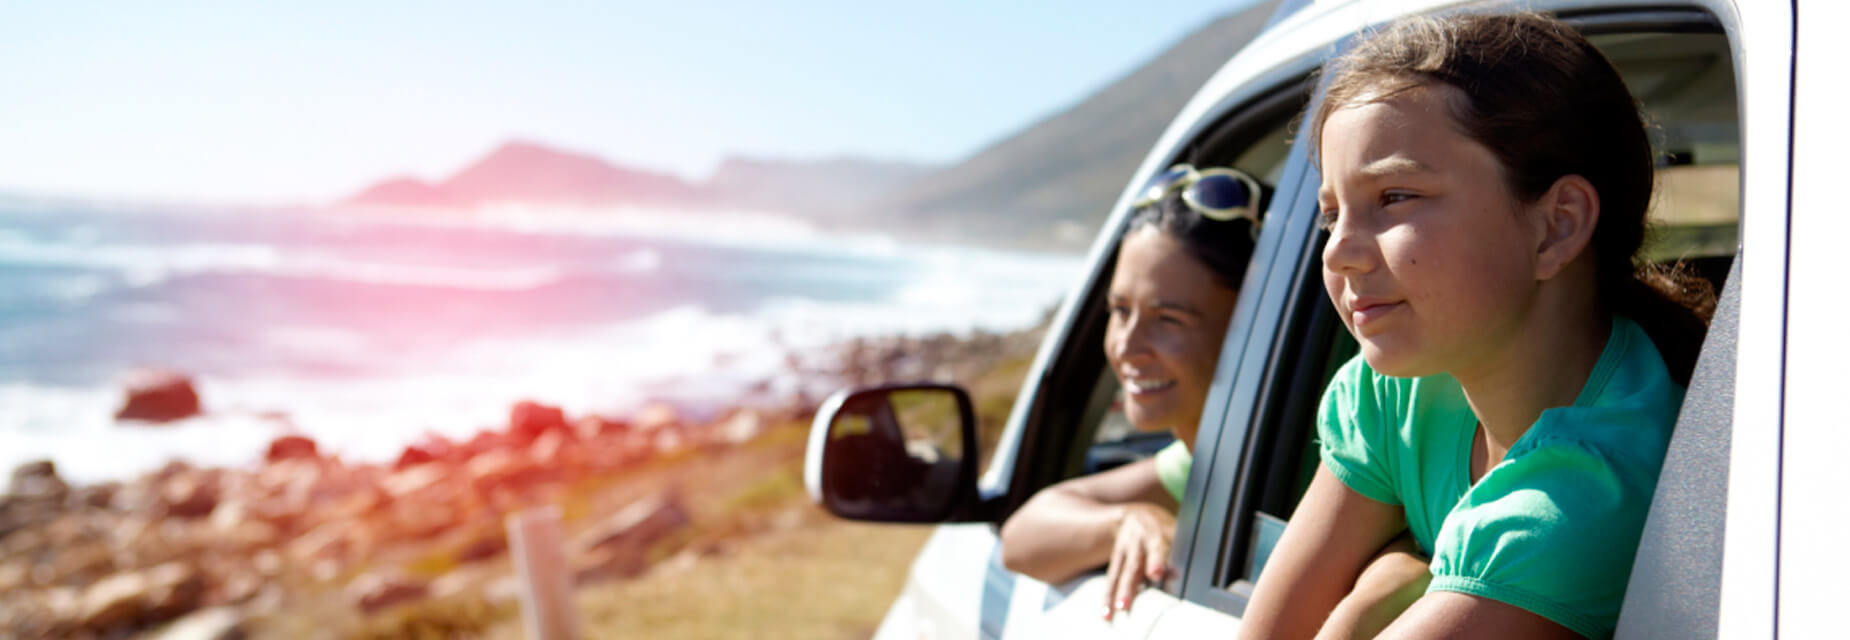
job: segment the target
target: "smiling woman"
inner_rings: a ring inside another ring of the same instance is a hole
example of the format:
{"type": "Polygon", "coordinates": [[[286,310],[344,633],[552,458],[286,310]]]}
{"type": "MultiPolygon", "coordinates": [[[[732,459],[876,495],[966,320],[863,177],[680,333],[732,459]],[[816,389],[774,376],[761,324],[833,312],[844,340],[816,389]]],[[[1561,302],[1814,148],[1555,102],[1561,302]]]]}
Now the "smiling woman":
{"type": "Polygon", "coordinates": [[[1241,280],[1252,253],[1261,193],[1257,181],[1230,168],[1200,171],[1183,164],[1157,177],[1142,200],[1121,241],[1107,297],[1109,312],[1103,347],[1112,373],[1122,386],[1124,415],[1138,431],[1170,431],[1177,440],[1155,456],[1096,474],[1067,480],[1035,495],[1002,528],[1002,560],[1008,568],[1050,583],[1065,581],[1087,570],[1107,563],[1106,619],[1127,606],[1143,582],[1163,579],[1175,528],[1175,515],[1192,462],[1191,450],[1241,280]]]}

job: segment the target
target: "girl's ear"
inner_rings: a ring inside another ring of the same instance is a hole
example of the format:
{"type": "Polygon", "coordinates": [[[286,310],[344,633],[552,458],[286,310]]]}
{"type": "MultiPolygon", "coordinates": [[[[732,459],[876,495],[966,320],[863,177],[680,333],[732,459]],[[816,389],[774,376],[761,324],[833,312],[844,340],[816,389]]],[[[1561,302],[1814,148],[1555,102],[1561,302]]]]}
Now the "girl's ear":
{"type": "Polygon", "coordinates": [[[1561,177],[1536,203],[1541,236],[1536,249],[1535,276],[1537,280],[1549,280],[1559,274],[1586,250],[1600,217],[1600,203],[1597,191],[1587,179],[1577,174],[1561,177]]]}

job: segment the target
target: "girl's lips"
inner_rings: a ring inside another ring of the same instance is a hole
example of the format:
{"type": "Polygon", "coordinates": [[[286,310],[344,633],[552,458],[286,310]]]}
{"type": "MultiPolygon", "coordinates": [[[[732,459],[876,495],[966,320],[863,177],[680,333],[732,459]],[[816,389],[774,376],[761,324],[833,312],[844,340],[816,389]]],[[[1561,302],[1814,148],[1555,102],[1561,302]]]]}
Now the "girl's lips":
{"type": "Polygon", "coordinates": [[[1404,303],[1398,302],[1372,301],[1358,300],[1350,304],[1352,326],[1359,331],[1367,325],[1377,322],[1383,317],[1402,307],[1404,303]]]}

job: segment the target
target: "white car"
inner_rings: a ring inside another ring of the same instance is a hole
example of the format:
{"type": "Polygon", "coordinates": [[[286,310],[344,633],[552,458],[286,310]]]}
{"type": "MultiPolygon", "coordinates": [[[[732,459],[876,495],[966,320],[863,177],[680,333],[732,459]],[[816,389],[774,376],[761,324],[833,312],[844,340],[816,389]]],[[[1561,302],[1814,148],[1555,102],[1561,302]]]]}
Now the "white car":
{"type": "MultiPolygon", "coordinates": [[[[840,393],[819,413],[810,443],[807,480],[812,496],[839,516],[866,520],[939,523],[877,634],[878,638],[1235,637],[1255,579],[1317,461],[1311,449],[1313,414],[1324,383],[1354,348],[1322,292],[1315,192],[1320,180],[1308,158],[1306,128],[1293,125],[1317,96],[1314,72],[1366,28],[1405,14],[1454,10],[1464,3],[1438,0],[1287,1],[1266,31],[1217,73],[1181,112],[1147,156],[1091,250],[1089,271],[1058,312],[997,446],[980,452],[967,398],[955,387],[893,387],[840,393]],[[1106,322],[1102,300],[1135,189],[1176,162],[1242,168],[1275,190],[1205,406],[1171,560],[1180,575],[1138,595],[1129,614],[1103,621],[1101,572],[1053,586],[1006,570],[999,561],[999,524],[1036,492],[1128,447],[1110,405],[1117,388],[1099,347],[1106,322]]],[[[1850,412],[1831,403],[1850,388],[1850,350],[1829,327],[1850,322],[1850,211],[1827,193],[1847,177],[1850,124],[1842,112],[1850,62],[1850,3],[1836,0],[1675,0],[1534,0],[1518,6],[1550,11],[1578,27],[1615,62],[1657,126],[1654,135],[1670,160],[1660,168],[1656,256],[1687,259],[1720,286],[1722,300],[1695,370],[1637,556],[1617,636],[1661,638],[1850,637],[1837,609],[1850,595],[1850,546],[1839,542],[1850,522],[1850,462],[1850,412]]]]}

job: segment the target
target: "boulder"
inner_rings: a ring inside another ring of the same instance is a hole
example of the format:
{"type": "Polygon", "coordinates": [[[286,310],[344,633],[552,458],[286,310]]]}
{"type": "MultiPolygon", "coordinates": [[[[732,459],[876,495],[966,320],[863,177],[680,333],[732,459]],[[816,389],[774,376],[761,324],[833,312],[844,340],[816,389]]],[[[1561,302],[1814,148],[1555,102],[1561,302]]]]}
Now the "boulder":
{"type": "Polygon", "coordinates": [[[392,467],[394,471],[401,471],[428,463],[446,459],[458,453],[457,448],[445,439],[433,435],[426,438],[421,442],[407,446],[394,463],[392,467]]]}
{"type": "Polygon", "coordinates": [[[305,436],[292,434],[278,437],[271,442],[265,456],[266,462],[272,463],[289,459],[313,459],[318,457],[317,445],[315,441],[305,436]]]}
{"type": "Polygon", "coordinates": [[[117,493],[122,487],[121,483],[112,481],[81,487],[75,494],[73,501],[75,505],[98,509],[108,509],[112,507],[117,493]]]}
{"type": "Polygon", "coordinates": [[[520,401],[512,408],[509,422],[508,435],[517,445],[526,446],[545,434],[556,432],[569,436],[573,434],[560,408],[542,405],[529,401],[520,401]]]}
{"type": "Polygon", "coordinates": [[[160,500],[163,516],[179,518],[200,518],[210,515],[219,503],[219,488],[214,475],[208,472],[191,470],[175,474],[161,483],[160,500]]]}
{"type": "Polygon", "coordinates": [[[634,422],[635,430],[646,433],[675,428],[681,426],[681,419],[679,411],[673,406],[665,403],[655,402],[647,405],[636,416],[634,422]]]}
{"type": "Polygon", "coordinates": [[[350,585],[348,591],[358,609],[363,613],[368,615],[393,606],[424,599],[429,593],[428,583],[396,575],[384,573],[370,573],[355,579],[350,585]]]}
{"type": "Polygon", "coordinates": [[[145,571],[151,588],[148,603],[148,614],[152,620],[166,621],[197,609],[201,604],[207,583],[205,575],[198,567],[182,562],[169,562],[145,571]]]}
{"type": "Polygon", "coordinates": [[[581,418],[573,424],[577,437],[582,440],[588,440],[605,437],[618,436],[629,432],[631,428],[629,424],[620,420],[615,420],[593,415],[581,418]]]}
{"type": "Polygon", "coordinates": [[[126,382],[124,403],[114,417],[118,420],[133,420],[153,422],[167,422],[197,415],[201,412],[200,399],[191,381],[185,375],[172,371],[152,369],[144,369],[132,373],[126,382]]]}
{"type": "Polygon", "coordinates": [[[103,632],[132,623],[167,620],[192,610],[199,605],[205,586],[204,578],[197,569],[178,562],[171,562],[143,571],[119,573],[95,582],[83,591],[79,599],[77,622],[80,627],[95,632],[103,632]]]}
{"type": "Polygon", "coordinates": [[[234,640],[245,638],[247,634],[242,614],[234,607],[222,606],[196,611],[177,620],[157,634],[153,635],[154,640],[234,640]]]}
{"type": "Polygon", "coordinates": [[[677,490],[671,488],[631,504],[612,516],[588,528],[578,539],[579,552],[589,556],[601,550],[632,551],[639,554],[650,545],[687,525],[691,521],[677,490]]]}
{"type": "Polygon", "coordinates": [[[26,498],[40,498],[61,501],[68,495],[70,487],[58,476],[54,462],[48,460],[38,460],[20,464],[13,472],[8,487],[8,494],[26,498]]]}
{"type": "Polygon", "coordinates": [[[754,439],[765,431],[769,422],[757,411],[749,408],[739,410],[713,427],[712,435],[717,441],[729,444],[741,444],[754,439]]]}

